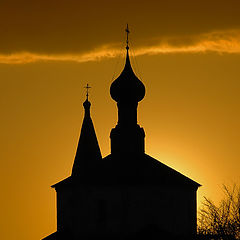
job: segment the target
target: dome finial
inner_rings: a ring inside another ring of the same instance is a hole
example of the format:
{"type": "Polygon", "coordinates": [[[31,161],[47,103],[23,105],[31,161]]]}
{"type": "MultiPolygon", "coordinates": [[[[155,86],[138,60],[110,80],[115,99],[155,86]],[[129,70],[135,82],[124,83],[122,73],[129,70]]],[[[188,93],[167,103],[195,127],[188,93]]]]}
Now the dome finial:
{"type": "Polygon", "coordinates": [[[91,88],[88,83],[87,84],[84,88],[86,88],[86,99],[88,102],[89,90],[91,88]]]}
{"type": "Polygon", "coordinates": [[[88,100],[89,94],[89,89],[91,88],[88,83],[84,88],[86,88],[86,99],[84,103],[83,104],[85,111],[85,116],[88,117],[86,116],[90,117],[90,108],[91,104],[88,100]]]}
{"type": "Polygon", "coordinates": [[[130,32],[128,27],[128,23],[125,30],[127,35],[126,44],[127,44],[126,46],[127,52],[129,48],[128,42],[129,44],[129,40],[128,37],[130,32]]]}

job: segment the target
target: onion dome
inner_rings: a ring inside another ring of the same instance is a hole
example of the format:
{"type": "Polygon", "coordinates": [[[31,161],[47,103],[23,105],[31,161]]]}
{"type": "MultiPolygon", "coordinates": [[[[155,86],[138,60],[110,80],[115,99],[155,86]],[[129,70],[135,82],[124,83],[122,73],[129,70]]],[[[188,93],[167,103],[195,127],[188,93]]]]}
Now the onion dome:
{"type": "Polygon", "coordinates": [[[143,83],[138,79],[133,70],[130,63],[129,55],[128,51],[129,47],[127,45],[127,54],[126,59],[125,66],[119,77],[111,84],[110,91],[111,97],[117,102],[138,102],[142,100],[144,98],[145,94],[145,87],[143,83]]]}

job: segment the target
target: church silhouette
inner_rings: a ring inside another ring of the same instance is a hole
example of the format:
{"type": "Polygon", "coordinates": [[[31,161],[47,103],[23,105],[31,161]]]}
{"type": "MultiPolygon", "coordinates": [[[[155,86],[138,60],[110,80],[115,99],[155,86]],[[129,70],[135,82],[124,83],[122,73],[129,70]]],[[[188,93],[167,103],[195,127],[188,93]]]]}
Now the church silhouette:
{"type": "MultiPolygon", "coordinates": [[[[125,67],[117,79],[111,83],[110,93],[113,100],[117,102],[118,112],[118,123],[110,132],[111,144],[111,154],[102,158],[90,113],[91,104],[87,98],[83,104],[85,113],[71,176],[52,186],[57,192],[57,231],[43,239],[48,240],[55,239],[59,240],[100,239],[117,239],[121,240],[130,239],[193,239],[196,234],[196,194],[199,184],[155,159],[145,153],[144,144],[145,135],[144,130],[137,124],[137,111],[138,103],[145,97],[145,87],[135,74],[131,66],[129,55],[128,37],[127,40],[125,67]]],[[[127,38],[129,32],[127,27],[127,38]]]]}

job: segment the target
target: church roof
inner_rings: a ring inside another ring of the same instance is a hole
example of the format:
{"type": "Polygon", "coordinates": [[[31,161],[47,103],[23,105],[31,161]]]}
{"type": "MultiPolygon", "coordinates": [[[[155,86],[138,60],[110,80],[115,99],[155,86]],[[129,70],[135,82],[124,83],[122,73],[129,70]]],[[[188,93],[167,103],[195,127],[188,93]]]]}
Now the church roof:
{"type": "Polygon", "coordinates": [[[44,238],[41,240],[61,240],[72,239],[72,236],[70,235],[71,233],[63,231],[57,231],[44,238]]]}
{"type": "Polygon", "coordinates": [[[146,154],[134,155],[126,155],[118,156],[111,154],[104,158],[103,159],[103,172],[108,172],[109,174],[103,176],[107,176],[108,180],[110,178],[112,182],[123,182],[137,184],[165,185],[167,186],[171,185],[180,186],[178,185],[189,187],[189,186],[196,187],[202,186],[201,185],[170,167],[161,162],[154,158],[146,154]]]}
{"type": "Polygon", "coordinates": [[[71,177],[67,178],[60,182],[52,186],[53,188],[68,185],[89,184],[112,185],[112,184],[121,185],[145,185],[174,186],[184,188],[191,188],[196,189],[201,185],[198,183],[166,165],[154,158],[146,154],[134,155],[122,155],[122,156],[110,154],[101,160],[97,166],[97,170],[92,177],[90,181],[83,178],[77,178],[71,177]]]}

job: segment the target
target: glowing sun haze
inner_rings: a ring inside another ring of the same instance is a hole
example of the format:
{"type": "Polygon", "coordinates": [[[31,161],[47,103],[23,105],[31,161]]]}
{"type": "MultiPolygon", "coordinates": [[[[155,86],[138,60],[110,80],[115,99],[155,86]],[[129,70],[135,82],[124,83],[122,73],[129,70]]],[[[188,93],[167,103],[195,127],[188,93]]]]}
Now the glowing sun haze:
{"type": "Polygon", "coordinates": [[[156,158],[203,185],[199,190],[199,205],[204,195],[218,201],[221,196],[221,183],[240,182],[239,142],[240,136],[240,97],[240,18],[239,14],[240,2],[236,0],[192,1],[188,0],[158,1],[154,0],[142,1],[103,1],[46,0],[38,1],[0,1],[0,78],[1,134],[0,138],[1,176],[1,240],[15,239],[24,240],[41,239],[55,230],[56,224],[55,192],[49,186],[68,176],[71,171],[83,115],[82,103],[85,99],[84,87],[88,82],[92,87],[90,91],[91,113],[103,156],[109,155],[110,149],[109,133],[117,121],[117,108],[115,103],[110,97],[109,88],[112,81],[121,71],[124,63],[125,47],[125,37],[124,28],[128,21],[130,28],[130,56],[134,70],[146,87],[146,97],[139,103],[138,122],[146,131],[146,152],[156,158]]]}

